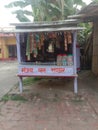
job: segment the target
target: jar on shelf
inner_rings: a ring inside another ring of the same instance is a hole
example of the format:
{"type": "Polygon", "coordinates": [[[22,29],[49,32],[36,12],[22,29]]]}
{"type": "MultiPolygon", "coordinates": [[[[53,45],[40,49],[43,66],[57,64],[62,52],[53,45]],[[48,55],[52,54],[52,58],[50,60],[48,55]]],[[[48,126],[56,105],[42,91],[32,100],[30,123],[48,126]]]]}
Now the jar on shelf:
{"type": "Polygon", "coordinates": [[[62,65],[65,66],[67,65],[67,55],[65,54],[63,54],[62,59],[62,65]]]}
{"type": "Polygon", "coordinates": [[[71,54],[70,53],[67,57],[67,64],[68,66],[72,66],[73,64],[73,55],[71,54]]]}
{"type": "Polygon", "coordinates": [[[58,54],[57,57],[57,66],[61,66],[62,64],[62,54],[58,54]]]}

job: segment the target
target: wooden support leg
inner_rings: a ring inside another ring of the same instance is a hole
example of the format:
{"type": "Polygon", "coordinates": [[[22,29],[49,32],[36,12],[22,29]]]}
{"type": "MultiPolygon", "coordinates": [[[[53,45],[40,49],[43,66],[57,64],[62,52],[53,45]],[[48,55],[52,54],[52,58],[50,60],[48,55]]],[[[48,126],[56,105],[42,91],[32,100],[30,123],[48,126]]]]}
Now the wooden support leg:
{"type": "Polygon", "coordinates": [[[74,80],[74,93],[77,94],[78,92],[78,88],[77,81],[77,77],[75,77],[74,80]]]}
{"type": "Polygon", "coordinates": [[[19,85],[20,93],[24,92],[23,91],[23,88],[22,77],[19,77],[19,85]]]}

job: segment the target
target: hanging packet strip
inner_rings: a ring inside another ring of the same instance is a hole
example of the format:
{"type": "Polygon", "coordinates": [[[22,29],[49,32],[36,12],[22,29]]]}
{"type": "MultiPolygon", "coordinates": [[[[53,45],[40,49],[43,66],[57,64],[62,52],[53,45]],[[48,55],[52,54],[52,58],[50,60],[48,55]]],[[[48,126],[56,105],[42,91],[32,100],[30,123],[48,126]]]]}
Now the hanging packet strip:
{"type": "Polygon", "coordinates": [[[36,42],[34,42],[32,51],[35,58],[37,57],[38,53],[36,42]]]}
{"type": "Polygon", "coordinates": [[[32,53],[34,41],[34,36],[31,32],[30,37],[30,53],[32,53]]]}
{"type": "Polygon", "coordinates": [[[40,42],[40,38],[38,34],[35,34],[35,39],[36,43],[39,43],[40,42]]]}
{"type": "Polygon", "coordinates": [[[43,33],[42,32],[40,39],[41,46],[45,45],[44,44],[44,42],[45,38],[43,33]]]}
{"type": "Polygon", "coordinates": [[[29,33],[27,37],[27,41],[26,52],[27,60],[30,60],[30,34],[29,33]]]}
{"type": "Polygon", "coordinates": [[[72,44],[72,33],[70,32],[69,31],[67,35],[68,37],[68,44],[72,44]]]}
{"type": "Polygon", "coordinates": [[[68,33],[64,32],[64,50],[67,51],[68,49],[67,43],[68,45],[67,40],[67,34],[68,33]]]}

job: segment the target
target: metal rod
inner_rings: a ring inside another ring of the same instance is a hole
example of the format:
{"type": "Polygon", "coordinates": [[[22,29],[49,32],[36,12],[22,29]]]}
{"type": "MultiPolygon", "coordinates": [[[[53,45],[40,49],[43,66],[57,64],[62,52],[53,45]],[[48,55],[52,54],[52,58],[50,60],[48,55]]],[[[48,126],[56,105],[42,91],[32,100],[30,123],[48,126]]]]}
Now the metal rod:
{"type": "Polygon", "coordinates": [[[77,77],[75,77],[74,80],[74,93],[77,94],[78,92],[78,86],[77,81],[77,77]]]}
{"type": "Polygon", "coordinates": [[[21,57],[20,44],[20,34],[18,33],[16,33],[16,41],[17,49],[17,53],[18,63],[22,62],[21,61],[21,57]]]}
{"type": "MultiPolygon", "coordinates": [[[[77,31],[74,31],[73,35],[74,39],[73,44],[73,53],[74,67],[74,73],[76,76],[77,72],[77,66],[76,59],[77,61],[76,56],[76,50],[77,36],[77,31]]],[[[77,77],[75,77],[74,80],[74,93],[78,93],[78,88],[77,81],[77,77]]]]}
{"type": "Polygon", "coordinates": [[[23,88],[22,77],[19,77],[19,85],[20,93],[24,92],[23,91],[23,88]]]}

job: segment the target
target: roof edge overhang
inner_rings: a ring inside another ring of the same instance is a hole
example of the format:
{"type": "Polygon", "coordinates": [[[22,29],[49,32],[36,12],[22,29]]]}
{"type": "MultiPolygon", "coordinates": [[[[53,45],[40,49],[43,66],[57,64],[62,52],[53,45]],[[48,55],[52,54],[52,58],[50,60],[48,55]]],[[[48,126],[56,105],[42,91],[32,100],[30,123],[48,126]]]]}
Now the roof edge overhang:
{"type": "Polygon", "coordinates": [[[67,20],[60,21],[46,22],[38,22],[32,23],[32,22],[16,23],[11,23],[11,27],[7,28],[0,28],[0,32],[7,33],[14,33],[29,32],[50,32],[55,31],[53,32],[60,31],[72,31],[85,29],[86,28],[80,27],[77,26],[79,22],[79,20],[73,19],[69,19],[67,20]]]}
{"type": "Polygon", "coordinates": [[[51,32],[64,31],[77,31],[85,29],[86,28],[80,27],[65,27],[61,28],[52,28],[38,29],[15,29],[5,30],[7,29],[0,30],[0,33],[19,33],[32,32],[51,32]]]}
{"type": "Polygon", "coordinates": [[[28,22],[14,23],[10,23],[10,25],[14,26],[18,27],[16,26],[20,27],[24,26],[29,27],[30,26],[35,27],[39,27],[37,26],[42,27],[48,27],[46,26],[50,27],[48,26],[54,26],[65,25],[78,24],[79,22],[79,20],[75,19],[68,19],[66,20],[52,21],[47,22],[49,21],[35,22],[28,22]]]}

